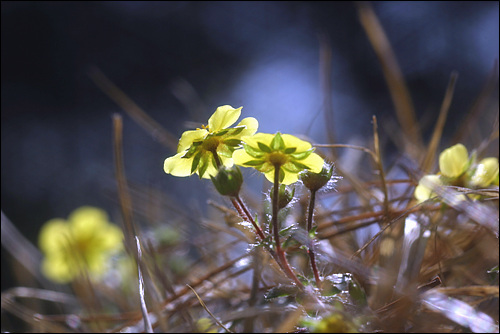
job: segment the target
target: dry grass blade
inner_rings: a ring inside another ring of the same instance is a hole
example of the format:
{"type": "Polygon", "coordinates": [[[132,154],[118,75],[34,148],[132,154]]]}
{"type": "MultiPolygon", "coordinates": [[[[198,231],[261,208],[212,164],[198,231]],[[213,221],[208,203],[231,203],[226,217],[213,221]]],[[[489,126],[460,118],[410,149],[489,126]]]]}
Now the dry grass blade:
{"type": "Polygon", "coordinates": [[[147,131],[162,144],[174,152],[178,151],[177,150],[178,139],[166,130],[146,113],[120,89],[112,82],[96,67],[92,67],[89,71],[89,75],[97,86],[126,112],[130,117],[147,131]]]}
{"type": "Polygon", "coordinates": [[[445,95],[440,111],[439,116],[437,121],[432,135],[431,140],[427,149],[421,168],[424,173],[428,173],[433,165],[434,161],[434,158],[436,154],[446,120],[453,96],[456,81],[458,76],[458,72],[452,72],[450,79],[445,95]]]}
{"type": "Polygon", "coordinates": [[[198,300],[202,306],[209,314],[219,326],[229,333],[233,333],[223,325],[208,308],[204,302],[194,289],[189,285],[187,285],[193,292],[196,296],[198,300]]]}
{"type": "Polygon", "coordinates": [[[422,140],[420,131],[416,117],[411,96],[405,82],[403,75],[385,32],[371,6],[366,2],[358,2],[358,10],[360,21],[374,49],[381,64],[384,75],[387,82],[393,103],[395,107],[396,115],[402,130],[405,135],[409,145],[404,145],[410,155],[415,157],[422,146],[422,140]]]}

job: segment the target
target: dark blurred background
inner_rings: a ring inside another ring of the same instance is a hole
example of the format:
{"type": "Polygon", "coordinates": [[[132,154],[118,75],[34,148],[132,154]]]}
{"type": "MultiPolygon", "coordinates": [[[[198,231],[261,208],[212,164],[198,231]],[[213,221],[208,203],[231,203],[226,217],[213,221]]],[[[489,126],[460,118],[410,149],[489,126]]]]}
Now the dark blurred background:
{"type": "MultiPolygon", "coordinates": [[[[203,193],[202,182],[195,177],[179,179],[163,173],[163,160],[173,153],[137,124],[93,83],[88,74],[91,67],[96,66],[154,119],[177,137],[188,128],[186,122],[204,123],[219,105],[243,106],[242,117],[255,116],[260,122],[259,131],[307,134],[316,142],[325,142],[319,62],[321,36],[330,43],[332,54],[332,102],[335,114],[334,127],[338,143],[350,143],[371,136],[371,116],[376,115],[381,120],[393,118],[393,107],[379,62],[360,23],[355,2],[300,1],[258,2],[147,2],[19,2],[1,1],[1,209],[22,233],[34,244],[41,224],[54,217],[66,217],[74,209],[85,204],[105,208],[116,221],[117,203],[113,164],[112,133],[112,114],[124,114],[124,153],[126,172],[130,182],[152,188],[173,196],[175,200],[202,210],[206,198],[195,199],[192,191],[203,193]]],[[[499,2],[415,2],[379,1],[372,5],[388,36],[408,84],[419,119],[427,119],[430,130],[439,110],[451,72],[457,69],[459,76],[444,138],[452,134],[457,123],[470,108],[492,70],[499,54],[499,2]]],[[[9,270],[11,258],[2,246],[2,290],[14,284],[9,270]]]]}

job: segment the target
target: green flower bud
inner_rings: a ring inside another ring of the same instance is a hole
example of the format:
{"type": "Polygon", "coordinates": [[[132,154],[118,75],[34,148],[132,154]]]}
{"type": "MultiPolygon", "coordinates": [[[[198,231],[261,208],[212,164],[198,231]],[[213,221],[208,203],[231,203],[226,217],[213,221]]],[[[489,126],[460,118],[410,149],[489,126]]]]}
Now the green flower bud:
{"type": "Polygon", "coordinates": [[[320,173],[315,173],[309,170],[304,171],[299,173],[299,178],[305,186],[311,191],[316,191],[325,186],[330,180],[332,176],[333,172],[333,165],[325,164],[324,165],[320,173]]]}
{"type": "Polygon", "coordinates": [[[222,166],[215,177],[210,176],[215,187],[221,195],[226,196],[237,196],[240,190],[241,186],[243,182],[243,177],[239,167],[233,165],[232,167],[228,167],[222,166]]]}
{"type": "MultiPolygon", "coordinates": [[[[289,187],[283,184],[281,184],[279,188],[279,204],[278,202],[279,209],[281,209],[285,207],[291,202],[294,197],[295,187],[289,187]]],[[[270,193],[271,201],[273,200],[274,196],[274,186],[273,186],[270,193]]]]}

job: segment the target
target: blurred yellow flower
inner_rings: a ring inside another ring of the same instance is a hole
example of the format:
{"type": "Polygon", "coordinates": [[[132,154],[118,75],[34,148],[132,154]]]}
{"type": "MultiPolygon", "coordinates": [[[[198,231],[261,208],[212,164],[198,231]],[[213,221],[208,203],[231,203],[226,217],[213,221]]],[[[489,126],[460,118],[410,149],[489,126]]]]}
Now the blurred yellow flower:
{"type": "Polygon", "coordinates": [[[232,156],[234,151],[241,143],[241,137],[252,135],[257,131],[258,125],[258,121],[252,117],[248,117],[244,119],[234,128],[227,128],[235,123],[240,116],[242,107],[236,109],[228,105],[224,105],[217,108],[213,115],[208,119],[208,125],[196,130],[185,131],[180,138],[176,155],[166,159],[164,163],[164,171],[168,174],[180,177],[185,177],[196,173],[202,178],[209,178],[217,175],[217,164],[214,155],[216,153],[221,164],[230,168],[233,164],[232,156]]]}
{"type": "Polygon", "coordinates": [[[467,169],[469,160],[467,148],[462,144],[457,144],[453,146],[446,149],[440,154],[439,159],[439,166],[441,174],[446,177],[451,178],[456,178],[460,176],[467,169]]]}
{"type": "Polygon", "coordinates": [[[436,186],[442,186],[443,182],[440,179],[439,175],[425,175],[419,182],[418,186],[415,188],[414,195],[418,203],[423,202],[438,195],[431,190],[436,186]]]}
{"type": "Polygon", "coordinates": [[[270,181],[274,183],[274,172],[275,168],[280,168],[280,182],[287,185],[298,181],[298,173],[304,170],[310,170],[313,172],[318,173],[322,171],[324,161],[318,154],[313,153],[314,149],[310,143],[288,134],[278,134],[258,133],[252,136],[242,137],[244,149],[236,150],[233,155],[234,163],[246,167],[252,167],[265,174],[266,178],[270,181]]]}
{"type": "Polygon", "coordinates": [[[122,249],[123,234],[120,228],[109,222],[106,212],[98,208],[87,206],[83,206],[73,211],[66,220],[58,218],[47,221],[42,228],[39,235],[39,246],[45,256],[42,263],[42,272],[50,279],[59,283],[68,283],[85,271],[95,277],[103,273],[106,268],[106,264],[113,252],[122,249]]]}
{"type": "Polygon", "coordinates": [[[470,176],[469,184],[474,187],[485,187],[489,186],[495,182],[495,180],[498,180],[499,170],[499,164],[498,159],[493,157],[489,157],[482,160],[478,163],[471,177],[470,176]]]}

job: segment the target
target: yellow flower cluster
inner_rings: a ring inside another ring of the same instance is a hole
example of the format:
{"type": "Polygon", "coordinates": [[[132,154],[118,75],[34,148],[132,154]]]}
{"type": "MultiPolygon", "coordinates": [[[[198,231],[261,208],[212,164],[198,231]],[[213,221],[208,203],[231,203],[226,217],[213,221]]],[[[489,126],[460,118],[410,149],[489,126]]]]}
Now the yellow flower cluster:
{"type": "Polygon", "coordinates": [[[499,184],[499,163],[497,158],[491,157],[486,158],[476,163],[474,154],[470,158],[466,147],[462,144],[457,144],[446,149],[440,154],[439,161],[439,166],[440,172],[437,174],[426,175],[420,180],[418,185],[415,190],[414,195],[418,202],[422,202],[428,199],[437,196],[433,189],[433,187],[450,185],[473,188],[482,188],[499,184]]]}
{"type": "Polygon", "coordinates": [[[256,133],[258,126],[257,120],[251,117],[245,118],[235,128],[229,128],[240,116],[242,107],[235,109],[229,105],[225,105],[218,108],[208,121],[208,126],[201,129],[187,131],[183,133],[179,142],[177,154],[166,159],[164,163],[164,171],[168,174],[181,177],[196,173],[201,177],[207,178],[216,176],[220,166],[230,167],[234,164],[246,167],[252,167],[265,174],[267,179],[274,183],[274,170],[279,169],[280,182],[284,184],[290,184],[298,181],[298,173],[304,170],[309,170],[318,173],[322,170],[324,161],[318,154],[314,153],[311,144],[296,137],[288,134],[280,134],[256,133]]]}
{"type": "Polygon", "coordinates": [[[88,206],[84,206],[72,211],[67,220],[58,218],[52,219],[44,224],[39,235],[39,246],[44,254],[42,265],[42,271],[47,278],[59,283],[66,283],[70,282],[83,273],[88,272],[92,277],[96,277],[104,272],[108,261],[113,252],[122,249],[123,234],[120,228],[109,222],[106,212],[98,208],[88,206]]]}

